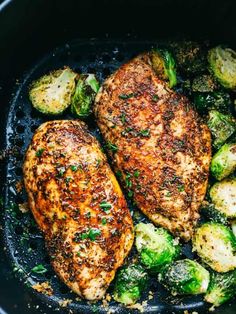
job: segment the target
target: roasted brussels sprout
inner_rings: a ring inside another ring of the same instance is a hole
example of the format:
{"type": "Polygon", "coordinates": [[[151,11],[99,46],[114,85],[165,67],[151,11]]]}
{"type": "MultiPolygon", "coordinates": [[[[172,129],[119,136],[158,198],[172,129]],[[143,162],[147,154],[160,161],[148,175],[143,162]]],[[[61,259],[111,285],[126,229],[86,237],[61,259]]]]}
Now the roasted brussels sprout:
{"type": "Polygon", "coordinates": [[[87,117],[92,111],[91,106],[99,89],[99,84],[97,80],[96,79],[94,74],[81,74],[78,79],[75,90],[75,92],[72,98],[71,110],[74,115],[82,119],[87,117]]]}
{"type": "Polygon", "coordinates": [[[225,143],[220,149],[213,157],[211,162],[211,166],[210,167],[211,173],[217,180],[221,180],[225,178],[231,174],[236,168],[236,143],[225,143]]]}
{"type": "Polygon", "coordinates": [[[234,234],[236,238],[236,220],[233,220],[231,225],[233,233],[234,233],[234,234]]]}
{"type": "Polygon", "coordinates": [[[236,52],[233,50],[229,48],[224,48],[220,46],[211,49],[208,54],[208,59],[210,67],[211,70],[221,85],[227,88],[234,90],[236,89],[236,52]]]}
{"type": "Polygon", "coordinates": [[[210,192],[210,196],[214,204],[215,208],[224,214],[229,218],[236,218],[236,178],[229,178],[224,180],[216,183],[211,187],[210,192]]]}
{"type": "Polygon", "coordinates": [[[204,201],[201,206],[201,214],[203,214],[207,220],[208,220],[226,225],[228,222],[226,215],[222,212],[215,208],[214,204],[204,201]]]}
{"type": "Polygon", "coordinates": [[[174,58],[175,56],[177,66],[183,74],[190,76],[201,73],[205,72],[207,68],[207,54],[205,48],[205,43],[204,45],[200,45],[199,43],[191,41],[181,41],[183,42],[178,42],[170,43],[170,46],[173,50],[174,58]]]}
{"type": "Polygon", "coordinates": [[[212,109],[225,113],[228,113],[231,105],[231,99],[229,94],[225,92],[221,91],[215,91],[207,93],[209,92],[202,93],[196,92],[194,95],[194,103],[196,108],[200,113],[204,113],[212,109]]]}
{"type": "Polygon", "coordinates": [[[39,111],[45,114],[54,115],[61,114],[71,103],[71,98],[75,88],[75,79],[77,74],[73,72],[70,68],[66,67],[63,69],[57,70],[46,75],[33,82],[30,88],[29,95],[31,101],[33,106],[39,111]]]}
{"type": "Polygon", "coordinates": [[[211,274],[210,279],[210,283],[206,294],[204,299],[208,302],[213,304],[214,306],[218,306],[229,300],[236,295],[236,270],[223,274],[215,273],[215,272],[211,274]]]}
{"type": "Polygon", "coordinates": [[[232,231],[227,227],[221,224],[213,222],[208,222],[199,227],[196,231],[193,237],[193,250],[197,252],[204,262],[209,265],[212,269],[218,272],[227,272],[236,268],[236,239],[232,231]]]}
{"type": "Polygon", "coordinates": [[[114,299],[117,301],[126,305],[130,305],[136,303],[141,296],[142,293],[145,289],[148,283],[148,276],[146,272],[142,267],[142,266],[135,264],[131,264],[131,265],[123,267],[123,268],[119,270],[116,276],[114,291],[114,299]]]}
{"type": "Polygon", "coordinates": [[[185,259],[183,260],[175,261],[166,268],[163,272],[159,274],[159,281],[169,290],[170,290],[173,295],[196,294],[206,293],[208,287],[210,276],[208,271],[198,263],[193,260],[185,259]]]}
{"type": "Polygon", "coordinates": [[[160,271],[163,266],[171,262],[179,256],[180,252],[180,247],[178,243],[169,233],[169,232],[162,228],[155,228],[153,224],[149,223],[148,224],[142,223],[138,223],[135,228],[136,236],[136,247],[140,255],[140,259],[142,263],[146,268],[156,272],[160,271]]]}
{"type": "Polygon", "coordinates": [[[236,122],[234,118],[231,115],[227,114],[223,114],[215,110],[211,110],[210,109],[207,123],[212,135],[213,139],[213,146],[217,149],[219,149],[226,141],[236,130],[236,122]]]}
{"type": "Polygon", "coordinates": [[[212,76],[208,74],[205,74],[198,76],[193,79],[192,86],[192,91],[195,92],[205,93],[206,92],[213,92],[217,87],[217,85],[214,80],[212,76]]]}
{"type": "Polygon", "coordinates": [[[170,88],[171,88],[177,84],[176,70],[175,65],[175,61],[172,56],[170,52],[165,49],[156,49],[151,51],[150,56],[151,62],[154,70],[158,76],[160,78],[164,80],[169,80],[169,84],[170,88]]]}

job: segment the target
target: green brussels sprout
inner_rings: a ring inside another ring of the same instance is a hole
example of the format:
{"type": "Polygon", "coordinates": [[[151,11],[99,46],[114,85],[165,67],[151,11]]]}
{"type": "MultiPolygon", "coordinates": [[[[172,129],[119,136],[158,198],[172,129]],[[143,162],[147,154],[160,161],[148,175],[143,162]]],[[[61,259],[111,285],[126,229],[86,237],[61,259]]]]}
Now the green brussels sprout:
{"type": "Polygon", "coordinates": [[[160,271],[162,267],[171,262],[179,256],[180,252],[180,247],[178,243],[169,233],[169,232],[162,228],[155,228],[153,224],[149,223],[148,224],[140,223],[135,226],[136,239],[135,241],[136,247],[140,255],[140,259],[143,265],[148,269],[154,272],[160,271]]]}
{"type": "Polygon", "coordinates": [[[213,73],[219,82],[223,87],[228,88],[234,90],[236,89],[236,52],[233,50],[229,48],[224,48],[220,46],[211,49],[208,54],[208,58],[210,69],[213,73]]]}
{"type": "Polygon", "coordinates": [[[142,266],[136,264],[132,264],[121,268],[118,272],[116,276],[114,291],[114,299],[118,302],[122,303],[126,305],[130,305],[136,303],[141,296],[142,292],[146,289],[148,282],[148,276],[146,272],[142,266]]]}
{"type": "Polygon", "coordinates": [[[196,294],[201,294],[206,292],[208,287],[210,276],[209,272],[197,262],[193,260],[187,259],[175,261],[166,268],[163,272],[159,274],[159,281],[169,290],[170,290],[173,295],[196,294]]]}
{"type": "Polygon", "coordinates": [[[230,272],[222,274],[213,272],[210,277],[210,283],[206,294],[204,299],[208,302],[213,304],[213,306],[218,306],[224,303],[232,298],[236,295],[236,272],[235,270],[230,272]]]}
{"type": "Polygon", "coordinates": [[[214,204],[204,201],[201,206],[201,210],[200,208],[201,214],[203,214],[204,215],[206,219],[215,222],[220,223],[226,225],[228,222],[226,215],[222,212],[215,208],[214,204]]]}
{"type": "Polygon", "coordinates": [[[218,272],[227,272],[236,268],[236,239],[232,231],[227,227],[221,224],[213,222],[208,222],[197,228],[193,237],[193,250],[197,252],[204,262],[208,265],[214,270],[218,272]]]}
{"type": "Polygon", "coordinates": [[[165,49],[155,49],[150,52],[150,57],[153,68],[156,73],[160,79],[167,80],[169,80],[169,84],[170,88],[171,88],[177,84],[176,70],[175,65],[175,61],[172,56],[170,52],[165,49]]]}
{"type": "Polygon", "coordinates": [[[76,86],[74,95],[72,97],[71,112],[76,116],[83,119],[87,117],[92,111],[91,106],[99,89],[99,84],[94,74],[81,74],[78,79],[76,86]]]}
{"type": "Polygon", "coordinates": [[[214,148],[219,149],[226,141],[236,130],[236,122],[234,118],[231,115],[227,114],[223,114],[215,110],[210,110],[208,119],[207,123],[212,135],[213,139],[213,144],[214,148]]]}
{"type": "Polygon", "coordinates": [[[45,114],[54,115],[61,114],[71,103],[71,98],[75,88],[75,81],[77,74],[73,72],[70,68],[66,67],[64,69],[60,69],[52,72],[40,78],[32,83],[30,87],[29,96],[33,106],[39,111],[45,114]]]}
{"type": "Polygon", "coordinates": [[[233,220],[231,224],[232,230],[236,238],[236,220],[233,220]]]}
{"type": "Polygon", "coordinates": [[[236,178],[229,178],[224,180],[216,183],[211,187],[210,192],[210,196],[214,205],[217,210],[223,213],[226,217],[231,218],[236,218],[236,178]]]}
{"type": "Polygon", "coordinates": [[[213,157],[211,162],[210,169],[211,173],[217,180],[221,180],[233,173],[236,168],[236,143],[225,143],[220,149],[213,157]]]}
{"type": "Polygon", "coordinates": [[[196,108],[200,113],[204,113],[208,111],[209,110],[214,109],[221,112],[226,113],[228,113],[231,105],[231,99],[229,94],[225,92],[221,91],[213,91],[215,92],[210,92],[200,93],[198,92],[194,93],[194,103],[196,108]]]}
{"type": "Polygon", "coordinates": [[[204,74],[199,76],[198,76],[193,79],[192,86],[192,91],[195,92],[203,93],[208,92],[213,92],[217,87],[217,86],[212,76],[208,74],[204,74]]]}
{"type": "Polygon", "coordinates": [[[199,43],[191,41],[182,41],[180,42],[176,42],[170,43],[170,47],[172,48],[174,57],[175,57],[177,66],[182,73],[188,76],[190,76],[201,73],[206,72],[207,66],[207,55],[205,49],[205,45],[200,45],[199,43]]]}

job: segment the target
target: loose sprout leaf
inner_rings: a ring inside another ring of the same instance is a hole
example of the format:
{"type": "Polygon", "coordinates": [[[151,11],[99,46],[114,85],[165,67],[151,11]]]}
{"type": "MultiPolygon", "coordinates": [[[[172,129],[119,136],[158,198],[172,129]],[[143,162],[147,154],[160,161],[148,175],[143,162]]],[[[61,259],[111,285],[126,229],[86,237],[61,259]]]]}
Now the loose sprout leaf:
{"type": "Polygon", "coordinates": [[[42,264],[38,264],[40,265],[35,265],[37,266],[33,267],[31,271],[35,273],[42,274],[48,271],[47,270],[42,264]]]}

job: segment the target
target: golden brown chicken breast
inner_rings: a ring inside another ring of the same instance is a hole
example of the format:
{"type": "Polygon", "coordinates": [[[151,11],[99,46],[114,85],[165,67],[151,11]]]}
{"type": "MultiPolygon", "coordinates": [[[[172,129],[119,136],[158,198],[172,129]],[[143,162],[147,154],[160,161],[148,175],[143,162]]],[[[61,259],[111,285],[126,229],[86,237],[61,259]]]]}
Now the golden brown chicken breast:
{"type": "Polygon", "coordinates": [[[169,89],[166,83],[158,79],[154,71],[148,53],[134,59],[122,66],[106,80],[96,97],[94,111],[102,134],[105,140],[116,169],[123,182],[128,194],[145,214],[155,223],[168,229],[173,233],[182,237],[187,240],[191,237],[194,226],[199,216],[198,209],[204,197],[206,191],[211,153],[211,145],[210,132],[194,110],[187,98],[169,89]]]}
{"type": "Polygon", "coordinates": [[[96,139],[88,132],[85,124],[80,121],[53,121],[42,124],[37,130],[27,151],[24,164],[24,182],[28,193],[29,205],[37,222],[45,237],[47,247],[54,269],[67,286],[84,298],[91,300],[101,299],[114,276],[117,269],[123,262],[131,248],[133,241],[133,228],[131,216],[119,186],[96,139]]]}

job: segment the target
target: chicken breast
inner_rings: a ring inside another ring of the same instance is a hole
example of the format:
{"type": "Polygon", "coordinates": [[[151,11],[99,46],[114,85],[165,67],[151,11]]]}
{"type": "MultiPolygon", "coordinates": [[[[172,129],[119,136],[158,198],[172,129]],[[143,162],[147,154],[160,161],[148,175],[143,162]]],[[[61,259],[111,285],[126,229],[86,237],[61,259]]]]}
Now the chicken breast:
{"type": "Polygon", "coordinates": [[[209,129],[201,120],[190,104],[187,98],[169,89],[166,83],[158,79],[154,71],[148,54],[142,54],[121,67],[105,81],[96,98],[94,110],[100,130],[105,140],[116,170],[128,192],[128,196],[132,198],[139,208],[156,224],[168,229],[174,234],[187,240],[191,238],[194,226],[199,216],[198,210],[206,191],[211,153],[211,141],[209,129]]]}
{"type": "Polygon", "coordinates": [[[121,190],[96,139],[88,132],[85,124],[80,121],[64,121],[45,122],[37,130],[27,151],[23,168],[25,186],[28,193],[29,204],[36,221],[45,236],[46,244],[54,269],[67,286],[82,297],[91,300],[101,299],[113,278],[118,267],[120,267],[131,248],[133,241],[133,226],[131,216],[121,190]]]}

